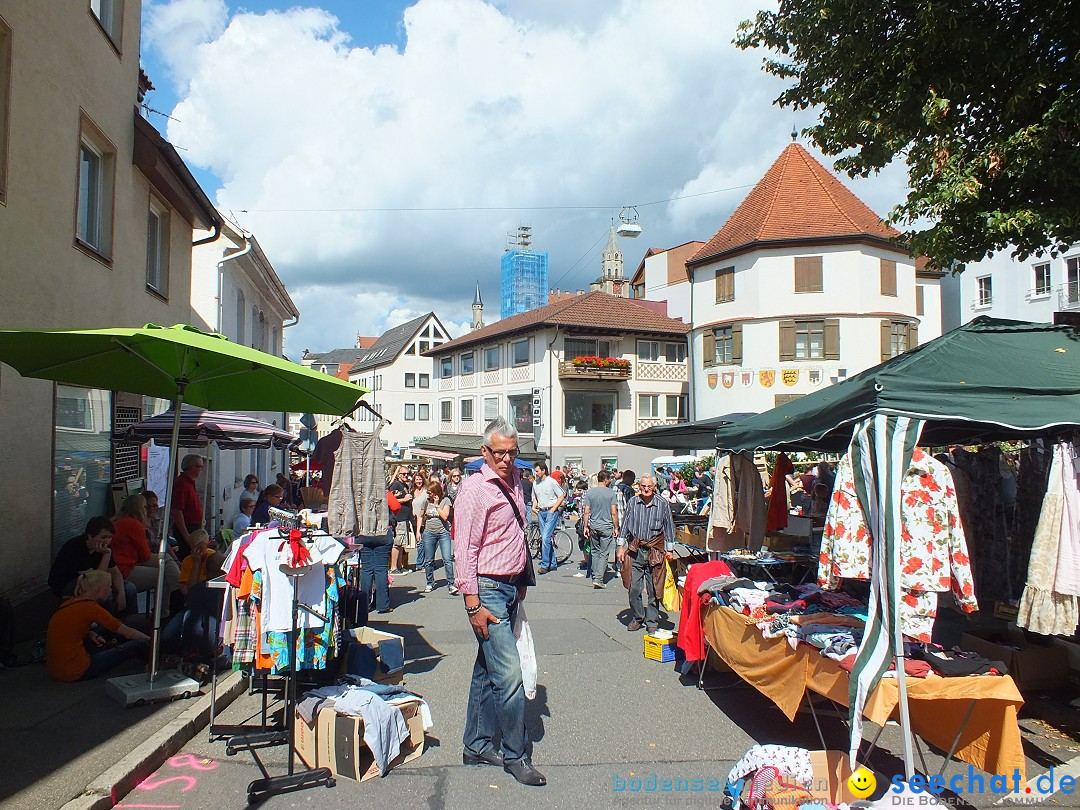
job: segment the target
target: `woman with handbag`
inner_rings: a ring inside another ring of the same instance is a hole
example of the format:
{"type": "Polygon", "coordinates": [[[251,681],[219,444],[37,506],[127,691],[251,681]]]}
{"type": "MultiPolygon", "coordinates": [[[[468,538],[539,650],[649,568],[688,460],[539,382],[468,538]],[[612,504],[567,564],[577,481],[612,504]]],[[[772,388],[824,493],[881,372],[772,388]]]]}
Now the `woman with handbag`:
{"type": "Polygon", "coordinates": [[[421,532],[425,565],[426,584],[425,593],[429,593],[435,588],[434,575],[435,550],[439,549],[444,561],[444,572],[451,595],[456,595],[458,591],[454,584],[454,573],[452,541],[450,531],[452,502],[443,496],[443,488],[439,482],[433,480],[427,486],[423,512],[421,518],[421,532]]]}

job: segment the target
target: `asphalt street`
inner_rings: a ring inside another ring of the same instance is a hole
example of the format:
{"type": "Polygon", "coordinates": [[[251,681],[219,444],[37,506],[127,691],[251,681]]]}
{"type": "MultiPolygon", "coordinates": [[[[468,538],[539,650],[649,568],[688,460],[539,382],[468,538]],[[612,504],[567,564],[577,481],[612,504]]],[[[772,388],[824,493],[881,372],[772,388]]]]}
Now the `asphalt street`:
{"type": "MultiPolygon", "coordinates": [[[[372,625],[404,636],[406,647],[406,686],[428,700],[434,719],[423,756],[379,778],[360,783],[340,778],[333,789],[319,787],[267,799],[267,808],[380,806],[492,808],[523,805],[555,808],[612,807],[719,806],[719,794],[647,791],[651,776],[674,780],[724,780],[733,763],[757,742],[821,748],[813,721],[805,711],[792,724],[765,698],[722,673],[707,677],[707,691],[679,677],[673,666],[644,659],[642,634],[626,631],[626,592],[616,579],[604,590],[593,590],[589,579],[573,577],[576,566],[571,563],[541,578],[526,602],[539,662],[539,689],[528,710],[528,724],[535,743],[533,761],[550,783],[541,789],[521,786],[500,769],[461,765],[461,743],[467,688],[476,647],[459,598],[451,597],[443,585],[425,596],[420,572],[398,579],[393,590],[396,610],[372,625]],[[641,791],[616,788],[640,778],[641,791]]],[[[120,806],[177,810],[184,808],[241,808],[247,804],[247,784],[260,775],[248,753],[227,757],[224,742],[209,742],[205,730],[123,800],[120,806]]],[[[873,762],[879,775],[898,772],[899,734],[887,726],[873,762]]],[[[239,723],[257,716],[260,699],[243,695],[222,716],[224,722],[239,723]]],[[[823,731],[832,748],[845,748],[846,732],[837,717],[822,716],[823,731]]],[[[282,747],[261,751],[271,773],[285,773],[287,751],[282,747]]],[[[940,753],[928,752],[927,763],[935,772],[941,761],[940,753]]],[[[953,805],[988,807],[994,802],[988,799],[953,805]]],[[[1038,761],[1029,761],[1029,775],[1045,771],[1038,761]]]]}

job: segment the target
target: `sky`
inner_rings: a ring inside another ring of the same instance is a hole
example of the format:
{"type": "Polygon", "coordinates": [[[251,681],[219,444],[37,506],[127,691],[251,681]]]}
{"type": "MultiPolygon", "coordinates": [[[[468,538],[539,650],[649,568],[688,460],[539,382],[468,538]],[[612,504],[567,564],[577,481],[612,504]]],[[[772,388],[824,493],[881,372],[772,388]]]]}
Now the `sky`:
{"type": "MultiPolygon", "coordinates": [[[[792,131],[814,124],[815,112],[783,110],[772,104],[785,85],[760,70],[764,53],[739,51],[732,43],[739,22],[753,15],[759,4],[726,0],[315,0],[305,6],[273,0],[144,0],[142,62],[156,89],[147,96],[151,122],[165,131],[223,214],[256,236],[301,312],[300,324],[285,331],[287,355],[352,346],[357,334],[376,335],[419,314],[434,310],[455,336],[469,327],[474,288],[479,282],[488,324],[499,316],[499,264],[510,231],[531,225],[536,249],[550,253],[549,286],[584,290],[599,275],[608,229],[626,207],[635,206],[642,235],[620,241],[628,278],[649,247],[666,248],[711,237],[790,141],[792,131]]],[[[875,178],[843,181],[882,216],[907,193],[903,166],[891,166],[875,178]]]]}

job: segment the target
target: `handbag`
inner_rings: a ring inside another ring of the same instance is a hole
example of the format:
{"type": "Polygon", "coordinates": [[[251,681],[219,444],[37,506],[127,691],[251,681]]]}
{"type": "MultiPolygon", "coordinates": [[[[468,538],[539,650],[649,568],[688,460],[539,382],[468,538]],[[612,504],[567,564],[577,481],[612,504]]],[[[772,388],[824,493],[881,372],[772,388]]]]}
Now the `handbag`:
{"type": "Polygon", "coordinates": [[[391,512],[398,513],[401,508],[401,503],[393,492],[387,489],[386,496],[387,504],[391,512]]]}
{"type": "MultiPolygon", "coordinates": [[[[537,584],[536,576],[531,556],[526,543],[526,562],[525,567],[520,575],[519,584],[531,587],[537,584]]],[[[511,506],[514,512],[515,516],[524,535],[525,529],[525,523],[519,510],[515,502],[506,488],[499,482],[497,484],[511,506]]]]}

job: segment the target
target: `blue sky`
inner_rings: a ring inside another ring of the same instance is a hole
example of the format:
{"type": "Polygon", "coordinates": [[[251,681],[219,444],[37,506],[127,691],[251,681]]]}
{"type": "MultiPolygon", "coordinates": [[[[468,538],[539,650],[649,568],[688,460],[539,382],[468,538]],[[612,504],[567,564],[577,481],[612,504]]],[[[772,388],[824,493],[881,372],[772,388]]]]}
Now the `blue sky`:
{"type": "MultiPolygon", "coordinates": [[[[737,26],[755,7],[735,0],[411,0],[312,0],[306,5],[260,0],[145,0],[142,60],[156,87],[147,103],[172,117],[150,116],[178,149],[221,210],[256,235],[302,313],[301,325],[288,331],[287,352],[322,351],[351,345],[357,333],[374,334],[433,309],[452,331],[469,322],[474,283],[481,285],[488,323],[498,318],[499,264],[509,232],[524,224],[533,227],[534,248],[550,253],[550,286],[578,290],[597,277],[608,227],[623,206],[637,205],[643,235],[621,245],[629,277],[647,249],[709,239],[789,142],[792,128],[813,124],[814,113],[779,110],[772,103],[784,85],[761,71],[762,54],[738,51],[731,43],[737,26]]],[[[869,180],[844,181],[882,216],[902,200],[906,186],[902,165],[869,180]]]]}

